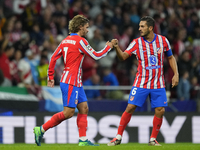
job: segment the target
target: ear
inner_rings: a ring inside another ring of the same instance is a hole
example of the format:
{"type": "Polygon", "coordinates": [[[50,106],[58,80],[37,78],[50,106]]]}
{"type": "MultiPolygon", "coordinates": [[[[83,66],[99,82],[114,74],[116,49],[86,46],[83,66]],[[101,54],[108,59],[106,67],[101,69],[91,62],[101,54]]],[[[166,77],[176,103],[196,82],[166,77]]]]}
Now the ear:
{"type": "Polygon", "coordinates": [[[82,30],[83,26],[82,27],[80,24],[79,29],[82,30]]]}
{"type": "Polygon", "coordinates": [[[149,28],[152,32],[153,30],[153,26],[150,26],[149,28]]]}

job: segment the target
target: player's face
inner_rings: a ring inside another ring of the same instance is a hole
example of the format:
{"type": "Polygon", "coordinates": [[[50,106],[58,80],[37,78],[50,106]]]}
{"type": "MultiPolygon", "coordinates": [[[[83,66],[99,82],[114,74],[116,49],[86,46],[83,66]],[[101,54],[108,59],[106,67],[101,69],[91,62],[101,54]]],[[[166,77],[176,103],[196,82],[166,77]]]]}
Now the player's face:
{"type": "Polygon", "coordinates": [[[89,23],[86,23],[85,25],[81,27],[82,36],[85,37],[87,35],[89,26],[89,23]]]}
{"type": "Polygon", "coordinates": [[[140,35],[141,37],[145,37],[149,35],[150,31],[148,25],[147,27],[146,21],[140,21],[139,26],[140,35]]]}

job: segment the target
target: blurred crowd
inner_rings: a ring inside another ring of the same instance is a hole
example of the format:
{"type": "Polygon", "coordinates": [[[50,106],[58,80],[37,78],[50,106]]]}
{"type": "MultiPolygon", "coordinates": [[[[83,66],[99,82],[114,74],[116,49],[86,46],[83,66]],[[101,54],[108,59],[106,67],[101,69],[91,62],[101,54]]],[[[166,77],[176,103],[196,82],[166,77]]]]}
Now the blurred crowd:
{"type": "MultiPolygon", "coordinates": [[[[104,0],[11,0],[0,0],[0,86],[12,86],[27,87],[37,94],[41,87],[47,85],[47,73],[48,65],[51,55],[62,40],[69,34],[68,29],[68,23],[75,15],[82,14],[90,20],[89,32],[86,38],[92,47],[97,51],[101,50],[104,46],[106,42],[114,38],[118,39],[121,49],[125,50],[130,42],[135,38],[139,37],[138,26],[141,17],[148,15],[153,17],[156,23],[154,30],[155,34],[160,34],[167,37],[171,45],[172,51],[177,61],[180,75],[179,85],[175,88],[171,89],[171,81],[173,74],[166,57],[164,63],[164,67],[166,86],[166,90],[171,92],[171,98],[182,100],[199,99],[200,71],[200,1],[196,0],[104,0]]],[[[83,72],[83,85],[132,85],[137,71],[138,60],[133,56],[124,62],[119,61],[114,50],[105,57],[97,62],[86,56],[82,66],[83,72]]],[[[110,97],[116,99],[121,99],[125,91],[105,91],[92,90],[86,91],[87,97],[93,99],[101,99],[106,97],[110,97]]],[[[56,65],[55,72],[55,84],[59,86],[59,82],[63,67],[63,62],[60,58],[56,65]]]]}

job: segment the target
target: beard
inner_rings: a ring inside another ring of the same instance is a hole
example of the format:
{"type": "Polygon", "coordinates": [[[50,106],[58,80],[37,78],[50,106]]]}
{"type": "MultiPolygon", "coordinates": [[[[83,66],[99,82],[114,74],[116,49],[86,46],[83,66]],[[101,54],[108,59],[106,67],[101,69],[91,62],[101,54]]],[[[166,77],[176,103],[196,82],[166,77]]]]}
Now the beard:
{"type": "Polygon", "coordinates": [[[149,35],[150,31],[148,30],[142,35],[140,36],[143,37],[147,37],[149,35]]]}

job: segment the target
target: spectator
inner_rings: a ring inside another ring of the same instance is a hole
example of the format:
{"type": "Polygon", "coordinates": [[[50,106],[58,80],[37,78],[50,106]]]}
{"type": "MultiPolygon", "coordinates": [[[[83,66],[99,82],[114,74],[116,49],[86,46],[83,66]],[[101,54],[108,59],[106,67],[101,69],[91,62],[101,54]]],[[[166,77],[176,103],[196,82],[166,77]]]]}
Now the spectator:
{"type": "Polygon", "coordinates": [[[101,30],[99,31],[103,31],[104,27],[103,16],[100,12],[100,15],[99,13],[95,19],[94,23],[97,28],[101,30]]]}
{"type": "Polygon", "coordinates": [[[134,30],[132,26],[126,26],[122,35],[120,38],[119,43],[120,48],[124,50],[127,48],[129,43],[130,43],[130,39],[131,39],[134,33],[134,30]]]}
{"type": "Polygon", "coordinates": [[[12,84],[13,86],[17,86],[21,81],[19,74],[18,64],[22,57],[21,51],[20,50],[16,50],[14,55],[14,59],[12,60],[10,64],[11,72],[12,80],[12,84]]]}
{"type": "Polygon", "coordinates": [[[197,100],[198,98],[198,94],[200,94],[199,91],[200,93],[200,86],[198,82],[198,78],[195,76],[194,75],[191,79],[191,84],[190,93],[191,99],[197,100]]]}
{"type": "Polygon", "coordinates": [[[57,31],[58,29],[58,34],[60,34],[64,36],[64,37],[68,36],[67,24],[67,20],[65,16],[61,16],[59,21],[58,23],[58,27],[57,31]]]}
{"type": "Polygon", "coordinates": [[[38,75],[39,85],[43,86],[47,86],[47,73],[48,67],[47,60],[47,56],[43,55],[42,55],[40,59],[40,63],[37,67],[38,75]]]}
{"type": "Polygon", "coordinates": [[[73,1],[72,2],[72,6],[69,10],[68,13],[70,21],[74,16],[75,16],[79,14],[83,14],[83,13],[81,9],[82,5],[82,1],[80,0],[75,0],[73,1]]]}
{"type": "Polygon", "coordinates": [[[88,41],[93,48],[97,50],[100,50],[102,48],[100,47],[99,46],[102,42],[104,46],[105,44],[105,42],[103,37],[101,33],[101,30],[98,28],[97,27],[94,31],[94,35],[93,38],[88,40],[88,41]]]}
{"type": "MultiPolygon", "coordinates": [[[[86,86],[98,86],[100,82],[100,76],[97,74],[93,74],[90,78],[83,82],[83,85],[86,86]]],[[[85,91],[87,98],[93,100],[93,99],[97,100],[101,100],[102,98],[99,90],[95,90],[89,89],[91,90],[85,90],[85,91]]]]}
{"type": "Polygon", "coordinates": [[[22,22],[20,20],[16,20],[14,24],[14,26],[13,31],[12,31],[10,36],[12,44],[13,43],[14,43],[20,40],[22,32],[22,22]]]}
{"type": "Polygon", "coordinates": [[[93,76],[93,75],[97,73],[97,69],[98,65],[96,61],[91,58],[87,56],[85,56],[85,59],[83,61],[82,68],[83,72],[82,79],[83,83],[86,79],[87,80],[93,76]]]}
{"type": "Polygon", "coordinates": [[[34,82],[32,83],[39,85],[38,76],[37,65],[38,67],[39,62],[36,58],[35,60],[35,54],[31,51],[33,50],[29,49],[27,50],[25,55],[27,56],[24,58],[27,63],[29,63],[30,67],[31,67],[31,71],[32,77],[34,82]]]}
{"type": "MultiPolygon", "coordinates": [[[[104,68],[103,69],[103,84],[109,86],[119,86],[119,83],[117,78],[115,74],[113,72],[112,74],[111,68],[106,67],[104,68]]],[[[120,99],[118,100],[122,99],[123,95],[123,92],[119,90],[112,90],[114,91],[110,90],[112,91],[107,91],[106,96],[107,98],[112,99],[120,99]]]]}
{"type": "Polygon", "coordinates": [[[185,41],[187,34],[187,32],[185,28],[180,28],[178,31],[178,33],[176,39],[178,40],[175,41],[173,45],[174,47],[174,54],[178,56],[182,54],[185,49],[184,39],[185,41]]]}
{"type": "Polygon", "coordinates": [[[31,30],[30,35],[31,41],[35,41],[36,45],[41,46],[44,41],[44,34],[41,32],[40,27],[38,23],[34,23],[32,27],[32,32],[31,30]]]}
{"type": "Polygon", "coordinates": [[[131,16],[130,17],[132,22],[137,26],[138,23],[139,25],[140,19],[140,18],[138,14],[138,6],[136,4],[132,4],[130,9],[131,13],[131,16]]]}
{"type": "Polygon", "coordinates": [[[16,50],[20,50],[22,54],[22,57],[26,56],[25,55],[26,50],[29,49],[29,45],[30,39],[29,33],[25,31],[25,33],[24,31],[21,35],[20,41],[17,41],[14,45],[14,46],[16,50]]]}
{"type": "Polygon", "coordinates": [[[6,19],[3,12],[3,8],[1,6],[0,9],[0,39],[1,41],[3,37],[2,28],[4,27],[6,20],[6,19]]]}
{"type": "MultiPolygon", "coordinates": [[[[24,58],[20,60],[18,64],[19,74],[21,81],[18,85],[20,87],[28,87],[32,85],[33,83],[33,78],[32,76],[30,63],[27,61],[27,58],[24,58]]],[[[28,56],[29,51],[25,54],[28,56]]]]}
{"type": "Polygon", "coordinates": [[[186,70],[190,73],[190,72],[192,68],[191,60],[190,57],[190,53],[188,51],[184,51],[181,56],[179,60],[178,61],[178,68],[181,76],[182,76],[182,72],[186,70]]]}
{"type": "Polygon", "coordinates": [[[118,26],[119,27],[122,21],[122,12],[120,7],[118,6],[117,5],[114,9],[114,15],[111,19],[111,20],[113,23],[114,24],[118,26]]]}
{"type": "Polygon", "coordinates": [[[177,95],[179,100],[184,101],[190,100],[190,86],[191,88],[190,83],[188,79],[189,77],[189,73],[188,71],[184,71],[182,77],[180,79],[179,83],[177,87],[177,95]]]}
{"type": "Polygon", "coordinates": [[[3,86],[12,86],[12,79],[10,66],[10,62],[9,58],[13,56],[14,52],[14,47],[8,46],[4,49],[6,50],[1,54],[0,55],[0,68],[4,76],[4,82],[0,85],[3,86]]]}
{"type": "Polygon", "coordinates": [[[36,1],[32,0],[34,1],[30,1],[30,2],[26,7],[22,15],[21,14],[21,18],[23,22],[23,26],[24,30],[28,31],[29,32],[30,32],[32,27],[35,21],[36,23],[38,20],[38,13],[36,9],[36,1]]]}

